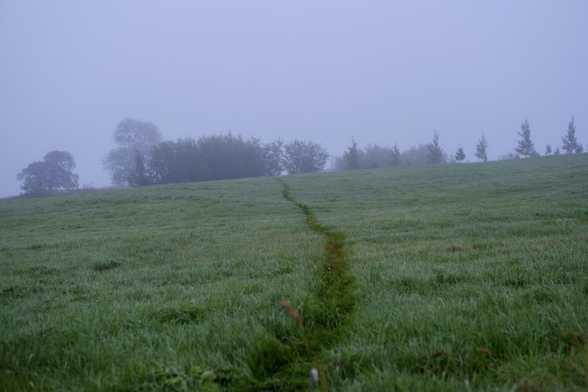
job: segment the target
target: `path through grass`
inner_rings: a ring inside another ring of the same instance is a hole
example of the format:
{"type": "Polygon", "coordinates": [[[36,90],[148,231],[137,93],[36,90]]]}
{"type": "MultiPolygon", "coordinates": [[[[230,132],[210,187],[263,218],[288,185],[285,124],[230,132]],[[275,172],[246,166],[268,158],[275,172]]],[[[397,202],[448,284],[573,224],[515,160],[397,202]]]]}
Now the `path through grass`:
{"type": "Polygon", "coordinates": [[[339,365],[336,358],[319,359],[318,353],[330,348],[344,335],[343,326],[354,306],[355,300],[353,293],[353,278],[350,273],[348,251],[345,246],[345,234],[319,223],[317,217],[309,206],[293,198],[290,192],[290,188],[286,182],[280,181],[284,185],[283,197],[297,206],[304,213],[307,227],[324,238],[323,255],[318,266],[317,272],[320,278],[314,291],[313,301],[302,313],[305,317],[300,319],[288,309],[291,315],[298,322],[302,334],[317,369],[323,390],[329,390],[327,379],[332,383],[333,372],[328,372],[323,363],[339,365]]]}
{"type": "Polygon", "coordinates": [[[309,345],[314,349],[331,391],[386,390],[415,390],[434,391],[587,390],[588,380],[588,153],[479,164],[397,168],[284,177],[289,188],[270,178],[150,187],[112,193],[0,202],[0,390],[174,391],[179,390],[305,390],[313,360],[309,345]],[[311,345],[304,342],[298,326],[278,304],[286,297],[304,321],[311,345]],[[337,286],[340,274],[354,284],[337,286]]]}
{"type": "Polygon", "coordinates": [[[296,197],[311,205],[323,223],[345,232],[353,252],[350,256],[350,267],[357,284],[355,312],[344,339],[331,348],[332,356],[340,359],[340,381],[333,386],[338,390],[353,390],[357,384],[368,390],[509,390],[517,385],[528,390],[582,390],[588,387],[588,348],[586,344],[588,311],[588,156],[584,154],[513,162],[377,170],[294,177],[287,179],[296,197]]]}
{"type": "MultiPolygon", "coordinates": [[[[143,188],[105,194],[0,202],[0,390],[164,390],[199,384],[205,371],[213,371],[216,386],[238,390],[248,386],[251,378],[266,379],[269,375],[259,374],[263,362],[273,359],[256,356],[264,342],[280,347],[266,331],[273,330],[279,336],[294,335],[296,329],[277,303],[284,296],[301,304],[315,283],[309,271],[320,256],[321,238],[308,230],[295,207],[281,197],[282,186],[271,178],[241,181],[217,182],[143,188]]],[[[301,379],[307,384],[308,369],[301,379]]]]}

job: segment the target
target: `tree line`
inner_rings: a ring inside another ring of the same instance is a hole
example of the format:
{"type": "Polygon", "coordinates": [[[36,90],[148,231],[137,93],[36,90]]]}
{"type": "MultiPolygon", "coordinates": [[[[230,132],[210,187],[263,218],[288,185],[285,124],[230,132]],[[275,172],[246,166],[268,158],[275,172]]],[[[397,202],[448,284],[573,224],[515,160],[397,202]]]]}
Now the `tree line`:
{"type": "Polygon", "coordinates": [[[202,136],[197,139],[187,138],[164,141],[158,128],[151,123],[127,118],[118,124],[113,137],[118,146],[107,154],[103,160],[103,166],[109,171],[113,185],[126,185],[137,186],[184,182],[193,182],[279,175],[283,173],[296,174],[323,171],[329,155],[320,144],[296,139],[286,144],[281,138],[268,143],[261,143],[260,139],[252,137],[248,139],[233,134],[202,136]]]}
{"type": "MultiPolygon", "coordinates": [[[[296,139],[288,143],[279,138],[269,143],[261,143],[260,139],[252,137],[248,139],[233,134],[202,136],[197,139],[187,138],[164,141],[158,127],[152,123],[126,117],[117,126],[112,137],[117,147],[108,152],[102,161],[104,169],[109,172],[112,184],[138,186],[184,182],[192,182],[290,174],[297,174],[323,171],[329,155],[320,144],[296,139]]],[[[429,143],[420,145],[401,152],[397,144],[391,147],[384,147],[374,144],[361,149],[353,137],[351,146],[339,157],[335,158],[335,170],[348,170],[395,166],[438,164],[464,161],[467,156],[460,145],[455,154],[450,156],[440,147],[438,131],[434,131],[433,140],[429,143]]],[[[52,194],[55,190],[77,188],[79,176],[72,172],[76,165],[73,156],[65,151],[51,151],[44,156],[43,160],[31,163],[17,175],[25,196],[44,196],[52,194]]],[[[504,155],[502,159],[539,156],[532,141],[529,121],[526,117],[518,134],[520,138],[514,154],[504,155]]],[[[572,116],[567,132],[562,138],[562,149],[567,153],[583,153],[583,147],[576,137],[574,120],[572,116]]],[[[477,144],[475,156],[480,161],[488,161],[487,152],[489,146],[483,133],[477,144]]],[[[557,145],[554,151],[547,145],[545,155],[561,153],[557,145]]]]}
{"type": "MultiPolygon", "coordinates": [[[[392,147],[384,147],[377,144],[368,144],[364,149],[360,149],[352,136],[351,144],[341,156],[335,157],[335,170],[368,169],[372,168],[402,166],[453,163],[461,163],[467,158],[463,147],[459,146],[455,154],[451,155],[441,148],[439,141],[439,133],[435,130],[433,136],[433,140],[429,143],[411,147],[407,150],[401,152],[396,142],[392,147]]],[[[500,159],[511,159],[515,158],[539,156],[531,139],[531,132],[528,118],[525,118],[520,127],[518,144],[513,153],[503,155],[500,159]]],[[[568,125],[568,131],[562,138],[562,149],[567,153],[583,153],[583,145],[577,141],[573,115],[568,125]]],[[[484,162],[488,161],[488,151],[489,145],[483,132],[478,141],[474,155],[479,161],[484,162]]],[[[560,154],[559,146],[553,152],[549,144],[546,148],[545,155],[560,154]]]]}

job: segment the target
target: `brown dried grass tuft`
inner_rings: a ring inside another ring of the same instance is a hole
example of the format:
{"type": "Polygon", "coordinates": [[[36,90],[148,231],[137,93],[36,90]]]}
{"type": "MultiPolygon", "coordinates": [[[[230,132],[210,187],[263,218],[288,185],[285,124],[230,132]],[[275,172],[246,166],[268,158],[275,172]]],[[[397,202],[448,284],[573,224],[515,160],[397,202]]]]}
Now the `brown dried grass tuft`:
{"type": "Polygon", "coordinates": [[[279,303],[288,313],[290,317],[294,319],[299,327],[299,328],[303,328],[303,323],[302,319],[300,315],[293,307],[289,301],[283,298],[282,298],[279,303]]]}
{"type": "Polygon", "coordinates": [[[467,251],[472,250],[472,246],[470,245],[461,245],[454,243],[452,245],[448,247],[448,250],[452,252],[467,251]]]}

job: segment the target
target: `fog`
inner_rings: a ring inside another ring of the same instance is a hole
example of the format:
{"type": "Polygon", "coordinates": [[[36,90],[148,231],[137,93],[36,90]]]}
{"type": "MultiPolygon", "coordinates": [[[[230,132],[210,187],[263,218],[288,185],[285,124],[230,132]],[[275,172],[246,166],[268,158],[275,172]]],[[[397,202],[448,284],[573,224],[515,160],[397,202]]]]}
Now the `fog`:
{"type": "Polygon", "coordinates": [[[588,147],[588,1],[577,0],[553,2],[523,1],[307,1],[191,2],[104,1],[96,2],[62,1],[41,2],[0,0],[0,198],[21,193],[15,176],[30,163],[38,161],[50,150],[66,150],[74,156],[81,185],[107,186],[111,182],[100,161],[115,145],[111,137],[119,121],[128,116],[157,124],[165,139],[227,133],[260,137],[263,143],[282,137],[286,142],[295,138],[321,143],[331,155],[341,155],[354,137],[360,148],[371,142],[390,147],[396,141],[401,150],[432,141],[434,129],[439,132],[439,144],[452,156],[460,144],[473,163],[476,144],[483,132],[489,144],[489,160],[515,150],[521,123],[528,115],[534,147],[543,155],[547,144],[559,146],[573,114],[578,140],[588,147]]]}

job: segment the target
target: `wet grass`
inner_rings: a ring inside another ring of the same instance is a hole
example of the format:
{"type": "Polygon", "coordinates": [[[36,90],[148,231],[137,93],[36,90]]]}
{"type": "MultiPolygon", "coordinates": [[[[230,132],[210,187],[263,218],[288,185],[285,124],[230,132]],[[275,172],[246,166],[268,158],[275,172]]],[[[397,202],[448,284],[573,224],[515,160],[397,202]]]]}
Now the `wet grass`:
{"type": "Polygon", "coordinates": [[[477,164],[386,169],[283,177],[285,186],[270,178],[142,188],[109,193],[0,202],[0,390],[306,390],[310,368],[320,366],[324,382],[312,388],[336,390],[584,390],[588,388],[588,273],[588,154],[477,164]],[[308,330],[306,343],[297,323],[279,303],[286,297],[308,330]]]}
{"type": "Polygon", "coordinates": [[[63,389],[114,390],[164,389],[166,383],[187,382],[201,373],[191,373],[192,366],[215,371],[220,385],[238,383],[255,370],[249,369],[250,353],[270,329],[291,327],[288,317],[282,313],[278,302],[283,296],[302,303],[313,284],[309,267],[320,254],[321,240],[307,229],[296,208],[281,197],[282,186],[271,179],[182,185],[128,190],[114,193],[7,202],[0,205],[0,390],[63,389]]]}
{"type": "Polygon", "coordinates": [[[290,193],[290,188],[284,180],[277,180],[284,186],[283,197],[298,207],[304,215],[308,228],[324,238],[322,259],[317,264],[317,275],[319,279],[312,293],[311,302],[298,312],[294,309],[289,301],[283,298],[281,305],[285,308],[291,318],[297,323],[302,340],[308,354],[308,358],[302,358],[303,362],[312,362],[319,380],[309,380],[311,386],[315,383],[325,391],[329,391],[329,383],[326,379],[332,379],[331,375],[327,372],[321,362],[318,352],[323,352],[337,343],[344,335],[344,324],[353,308],[355,303],[353,291],[355,281],[349,272],[349,261],[348,252],[345,246],[345,234],[320,224],[316,216],[309,206],[293,198],[290,193]]]}
{"type": "Polygon", "coordinates": [[[581,390],[587,387],[588,352],[584,343],[588,323],[587,280],[588,252],[588,156],[564,157],[446,167],[432,167],[336,173],[323,177],[295,177],[288,180],[294,197],[304,199],[325,224],[346,233],[346,242],[351,249],[349,264],[358,286],[356,308],[344,341],[331,350],[331,356],[338,359],[340,378],[332,384],[338,390],[355,390],[359,385],[367,390],[509,390],[514,386],[522,390],[581,390]],[[580,336],[572,349],[563,336],[580,336]]]}
{"type": "Polygon", "coordinates": [[[332,339],[316,338],[316,346],[324,345],[328,341],[332,342],[336,331],[330,331],[340,327],[353,309],[355,302],[353,291],[354,281],[353,277],[349,272],[349,253],[345,245],[345,234],[330,227],[321,224],[314,213],[308,205],[294,199],[290,194],[290,188],[285,181],[280,181],[284,186],[283,197],[297,206],[304,214],[306,223],[309,229],[323,237],[323,247],[322,258],[317,265],[317,275],[319,279],[314,291],[314,298],[320,309],[313,310],[314,314],[310,316],[308,322],[317,326],[319,330],[328,331],[332,339]]]}

